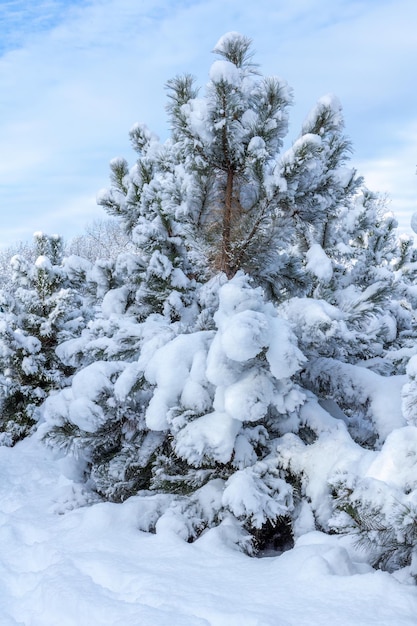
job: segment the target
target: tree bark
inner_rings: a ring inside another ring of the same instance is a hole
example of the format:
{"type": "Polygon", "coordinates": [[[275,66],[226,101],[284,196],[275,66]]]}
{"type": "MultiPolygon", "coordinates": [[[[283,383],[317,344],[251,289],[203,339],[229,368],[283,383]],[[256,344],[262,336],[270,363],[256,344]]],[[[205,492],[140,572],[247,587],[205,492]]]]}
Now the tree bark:
{"type": "Polygon", "coordinates": [[[225,273],[228,278],[232,278],[235,272],[232,264],[231,251],[231,238],[232,216],[233,188],[234,178],[234,171],[230,168],[228,168],[225,195],[225,203],[223,217],[222,239],[221,262],[221,270],[225,273]]]}

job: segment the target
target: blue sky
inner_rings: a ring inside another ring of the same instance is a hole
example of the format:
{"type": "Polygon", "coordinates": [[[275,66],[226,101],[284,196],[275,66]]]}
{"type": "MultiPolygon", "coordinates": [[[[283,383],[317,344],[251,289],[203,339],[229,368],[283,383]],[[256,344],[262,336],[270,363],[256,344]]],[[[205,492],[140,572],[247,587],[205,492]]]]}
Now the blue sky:
{"type": "Polygon", "coordinates": [[[97,192],[108,184],[108,163],[114,156],[124,156],[134,163],[127,132],[135,122],[142,121],[163,138],[167,134],[164,85],[169,78],[181,72],[192,72],[203,85],[214,57],[210,52],[222,34],[233,29],[252,38],[262,73],[283,76],[294,89],[295,100],[288,142],[296,138],[303,119],[319,97],[332,91],[340,98],[344,109],[347,135],[351,138],[354,150],[352,161],[370,188],[390,195],[390,208],[396,215],[403,231],[409,232],[410,216],[417,211],[417,91],[415,78],[417,51],[417,3],[413,0],[262,0],[246,3],[239,0],[37,0],[2,0],[0,7],[0,206],[1,212],[0,247],[31,238],[33,231],[57,232],[68,238],[82,233],[87,223],[107,215],[94,203],[97,192]]]}

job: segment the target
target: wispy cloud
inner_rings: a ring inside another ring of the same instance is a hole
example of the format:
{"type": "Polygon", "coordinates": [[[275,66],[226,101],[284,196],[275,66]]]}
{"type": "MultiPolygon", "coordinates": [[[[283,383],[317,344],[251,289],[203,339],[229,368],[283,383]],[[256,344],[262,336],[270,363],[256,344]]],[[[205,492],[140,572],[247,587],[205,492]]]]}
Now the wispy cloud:
{"type": "Polygon", "coordinates": [[[84,0],[73,0],[69,3],[64,0],[39,0],[36,2],[30,2],[27,0],[3,0],[0,6],[0,31],[2,35],[0,42],[0,51],[3,52],[8,49],[19,47],[36,34],[50,30],[60,22],[65,16],[67,10],[77,4],[82,5],[84,0]]]}
{"type": "Polygon", "coordinates": [[[294,88],[296,101],[290,138],[296,137],[303,118],[318,97],[332,90],[344,104],[347,134],[354,140],[354,161],[365,169],[368,183],[383,183],[392,196],[392,208],[405,220],[416,196],[414,176],[409,180],[401,168],[412,157],[414,132],[417,114],[414,73],[417,44],[415,33],[417,6],[413,0],[334,0],[304,0],[246,3],[236,0],[44,0],[34,3],[29,0],[8,1],[0,3],[0,26],[3,37],[0,46],[0,205],[2,212],[1,245],[7,245],[13,237],[28,238],[34,230],[59,231],[69,237],[82,231],[87,220],[101,213],[92,200],[97,190],[106,185],[109,159],[120,154],[133,160],[126,134],[134,121],[144,121],[161,136],[167,133],[164,84],[172,75],[189,70],[204,84],[212,57],[210,52],[220,35],[229,30],[238,30],[252,37],[262,72],[282,75],[294,88]],[[391,169],[385,162],[398,163],[391,169]]]}
{"type": "Polygon", "coordinates": [[[416,174],[417,154],[417,120],[408,127],[402,130],[398,137],[398,144],[389,151],[382,153],[379,157],[358,163],[361,172],[365,173],[367,185],[371,188],[387,194],[391,199],[391,208],[394,212],[399,222],[401,230],[410,234],[410,220],[412,215],[417,212],[417,178],[416,174]]]}

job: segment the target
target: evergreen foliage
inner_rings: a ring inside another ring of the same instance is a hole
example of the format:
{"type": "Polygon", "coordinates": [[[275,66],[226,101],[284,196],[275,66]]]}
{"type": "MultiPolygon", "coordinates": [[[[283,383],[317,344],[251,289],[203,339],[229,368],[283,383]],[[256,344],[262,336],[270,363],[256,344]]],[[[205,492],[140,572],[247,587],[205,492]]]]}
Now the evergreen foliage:
{"type": "Polygon", "coordinates": [[[388,488],[384,485],[376,485],[380,493],[377,502],[373,496],[372,483],[357,479],[353,484],[349,478],[343,477],[335,478],[333,485],[335,500],[335,513],[330,525],[336,532],[351,533],[354,537],[358,548],[365,551],[371,564],[375,567],[394,572],[401,569],[408,568],[412,577],[417,583],[417,508],[415,499],[416,493],[415,488],[412,494],[397,491],[388,488]],[[382,501],[381,494],[386,500],[382,501]]]}
{"type": "Polygon", "coordinates": [[[4,444],[11,445],[29,433],[40,417],[40,407],[50,391],[64,386],[73,370],[61,362],[54,351],[60,343],[78,334],[85,324],[87,315],[81,293],[71,286],[62,264],[62,239],[57,236],[48,236],[42,233],[35,233],[36,261],[32,263],[19,254],[11,258],[12,282],[0,291],[1,304],[0,319],[1,326],[0,351],[1,373],[0,378],[1,390],[1,439],[4,444]]]}
{"type": "Polygon", "coordinates": [[[2,292],[2,418],[11,443],[28,433],[41,415],[38,435],[59,454],[76,457],[88,486],[103,498],[119,502],[140,493],[150,504],[139,525],[148,530],[169,527],[189,541],[222,521],[233,526],[237,545],[250,552],[271,545],[282,549],[310,529],[359,535],[373,565],[393,570],[407,566],[415,576],[415,480],[411,475],[417,458],[415,368],[415,286],[416,254],[408,237],[397,238],[396,223],[383,198],[370,192],[348,162],[352,146],[345,135],[341,105],[334,96],[322,97],[307,117],[293,146],[282,152],[293,92],[281,78],[262,76],[254,62],[249,38],[230,32],[219,40],[203,96],[188,73],[167,83],[170,137],[163,143],[143,124],[135,124],[129,136],[139,158],[131,169],[123,157],[111,161],[110,188],[101,192],[97,201],[120,226],[126,246],[87,261],[72,256],[61,260],[59,239],[38,236],[39,255],[34,267],[20,257],[14,257],[15,286],[2,292]],[[399,451],[408,450],[407,473],[399,471],[397,479],[383,475],[381,459],[396,461],[395,439],[399,451]]]}

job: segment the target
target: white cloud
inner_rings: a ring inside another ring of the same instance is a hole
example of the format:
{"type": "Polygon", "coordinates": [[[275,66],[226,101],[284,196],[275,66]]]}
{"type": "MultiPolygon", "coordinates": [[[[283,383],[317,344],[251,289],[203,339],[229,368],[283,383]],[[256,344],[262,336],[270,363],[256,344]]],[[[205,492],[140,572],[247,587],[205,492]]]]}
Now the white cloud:
{"type": "Polygon", "coordinates": [[[394,213],[402,231],[412,234],[410,224],[411,217],[417,210],[417,178],[416,174],[417,154],[417,118],[409,127],[398,136],[398,144],[388,152],[384,152],[377,158],[357,163],[359,170],[364,175],[367,186],[371,189],[387,194],[391,201],[390,208],[394,213]]]}

